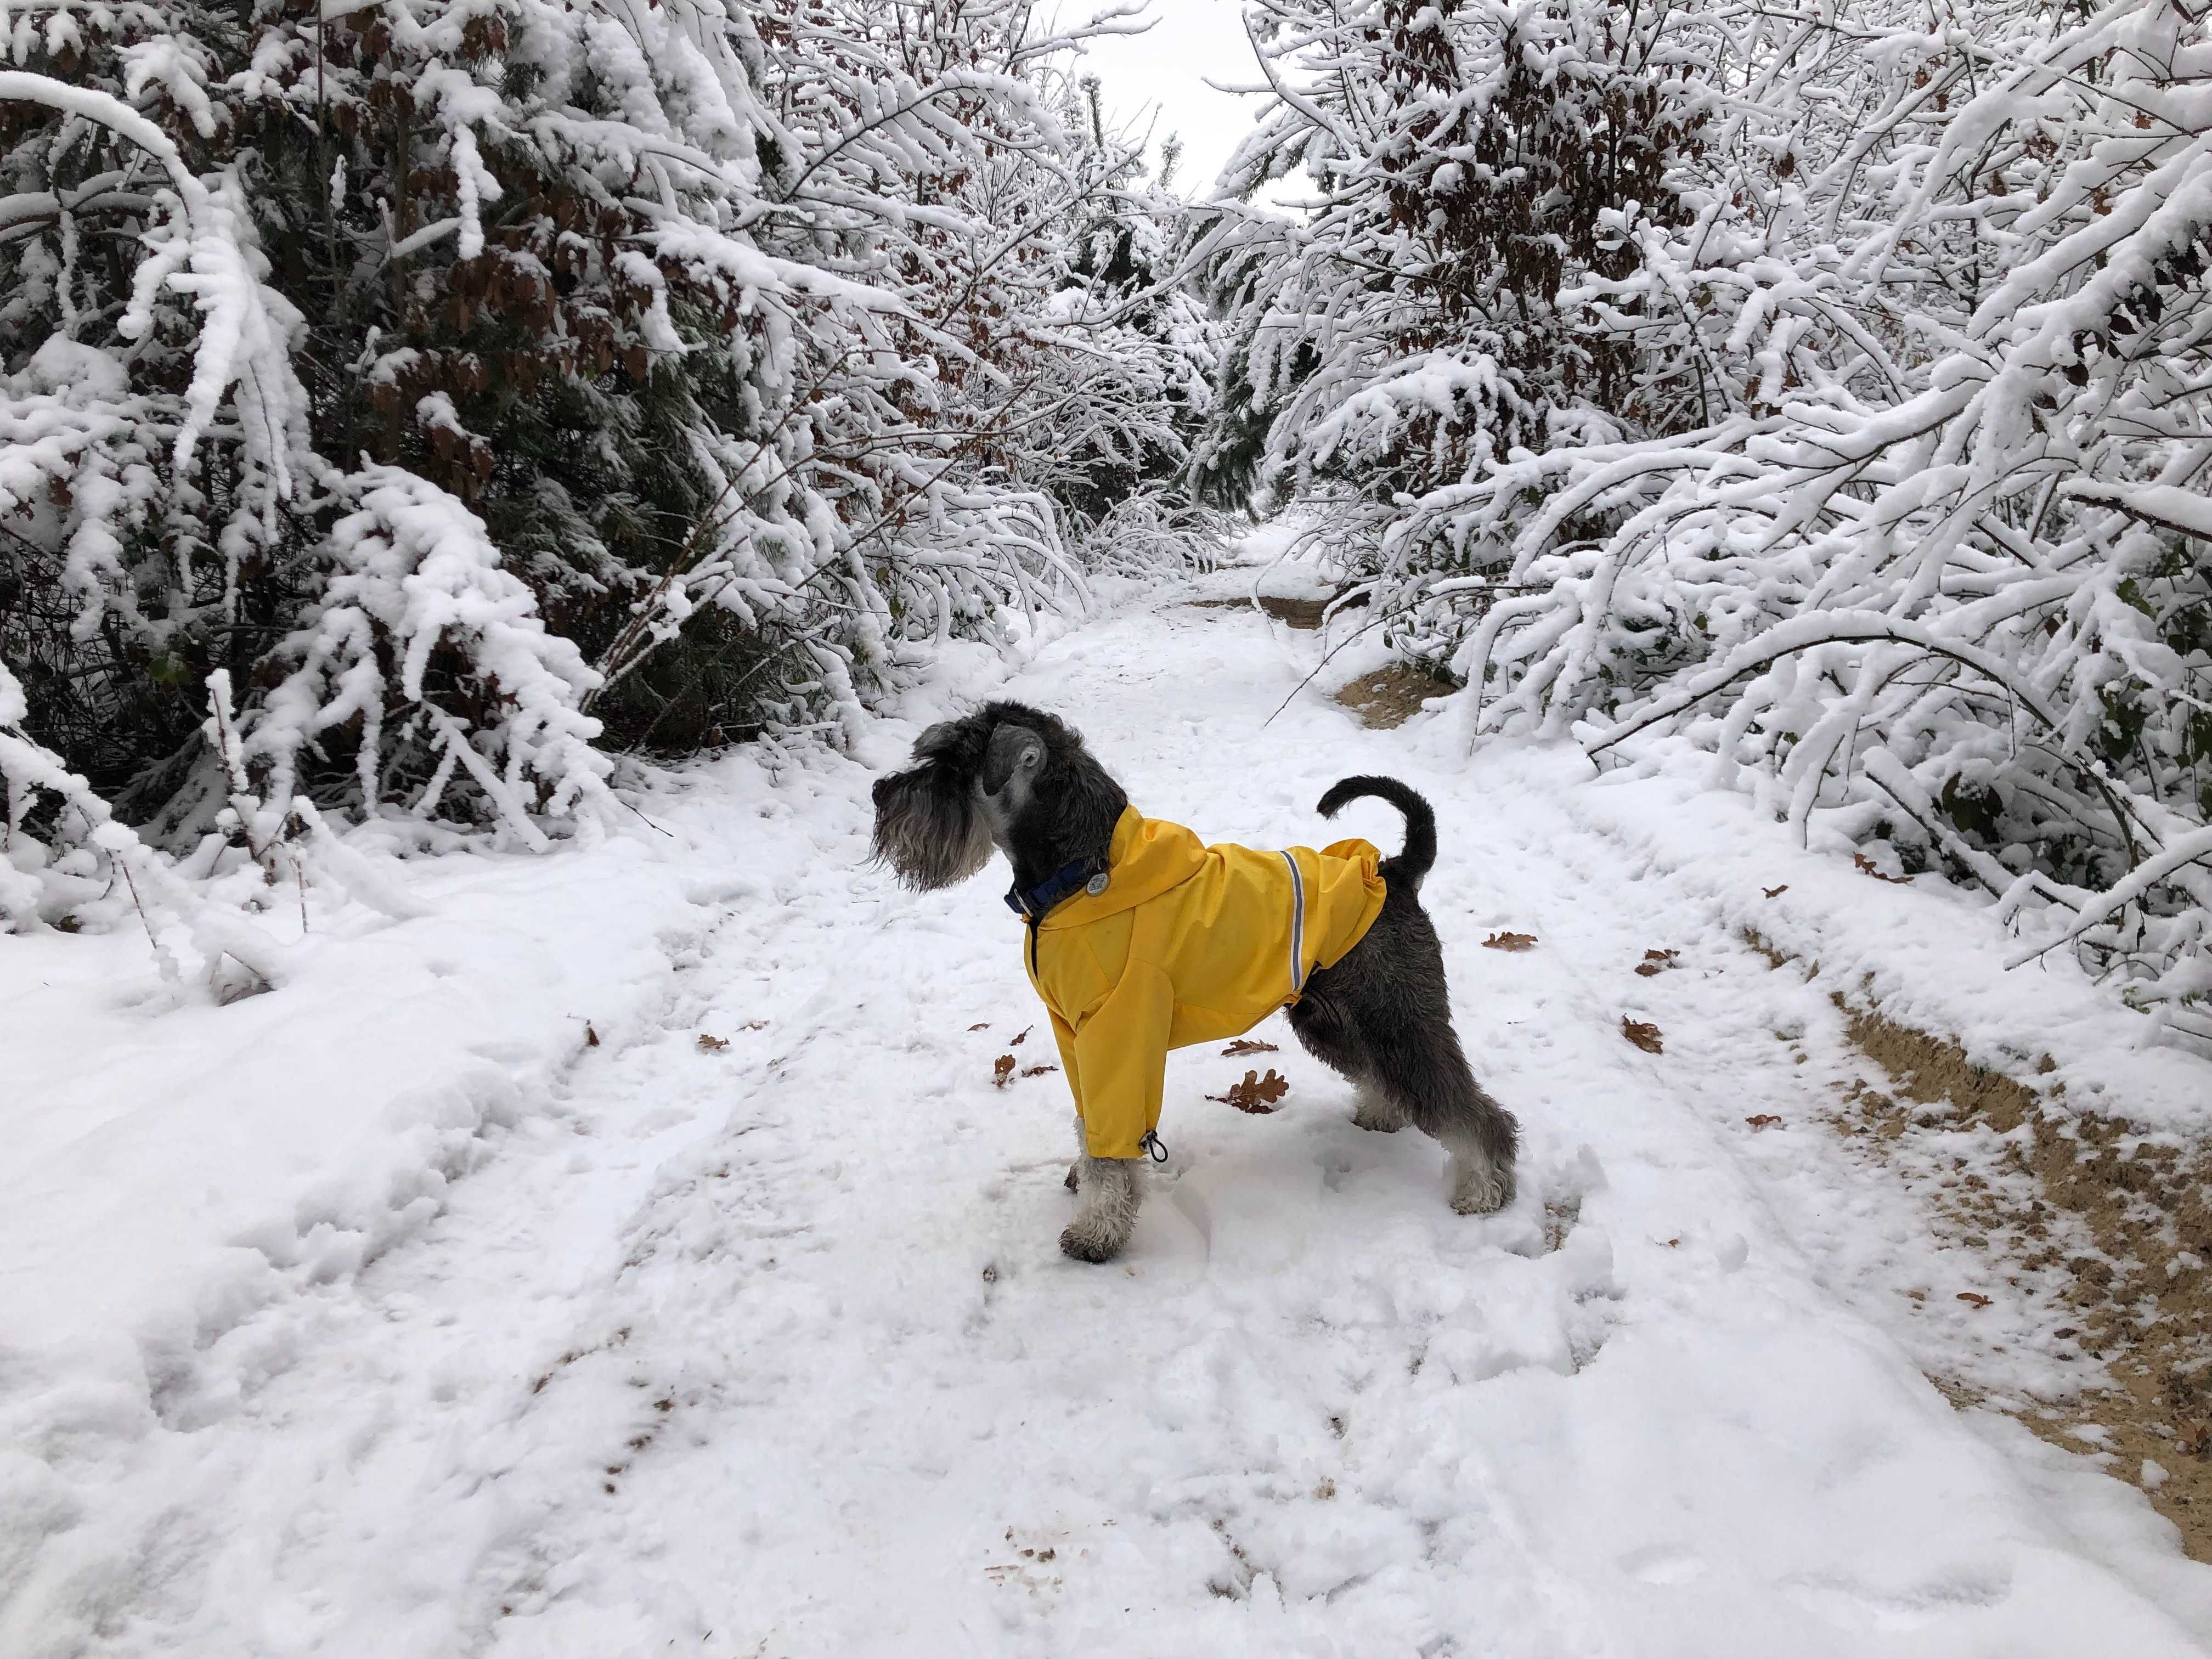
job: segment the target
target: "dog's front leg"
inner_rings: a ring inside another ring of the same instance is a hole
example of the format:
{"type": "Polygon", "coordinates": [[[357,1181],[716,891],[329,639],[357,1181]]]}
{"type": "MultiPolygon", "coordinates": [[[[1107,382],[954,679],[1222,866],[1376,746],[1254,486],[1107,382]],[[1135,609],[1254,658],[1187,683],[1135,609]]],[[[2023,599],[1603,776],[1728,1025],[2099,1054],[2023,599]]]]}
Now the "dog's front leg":
{"type": "Polygon", "coordinates": [[[1086,1155],[1079,1162],[1078,1172],[1079,1209],[1074,1218],[1060,1235],[1060,1248],[1070,1258],[1103,1263],[1118,1255],[1130,1237],[1139,1206],[1139,1169],[1144,1159],[1095,1158],[1086,1155]]]}
{"type": "Polygon", "coordinates": [[[1070,1171],[1069,1184],[1079,1194],[1078,1214],[1060,1235],[1060,1248],[1071,1258],[1096,1263],[1110,1260],[1124,1248],[1132,1232],[1140,1204],[1139,1168],[1144,1159],[1097,1158],[1088,1155],[1080,1116],[1076,1119],[1078,1157],[1070,1171]]]}

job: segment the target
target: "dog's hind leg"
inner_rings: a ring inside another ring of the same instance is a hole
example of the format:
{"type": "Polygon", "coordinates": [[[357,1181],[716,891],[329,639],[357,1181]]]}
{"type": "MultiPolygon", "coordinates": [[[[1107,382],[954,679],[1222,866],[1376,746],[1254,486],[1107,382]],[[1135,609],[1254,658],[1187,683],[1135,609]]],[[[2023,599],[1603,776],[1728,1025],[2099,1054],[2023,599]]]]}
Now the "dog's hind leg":
{"type": "Polygon", "coordinates": [[[1518,1126],[1511,1115],[1477,1084],[1453,1033],[1434,1028],[1408,1036],[1407,1041],[1376,1049],[1380,1092],[1399,1107],[1407,1120],[1444,1146],[1451,1157],[1451,1207],[1463,1214],[1489,1213],[1510,1203],[1514,1194],[1518,1126]]]}
{"type": "Polygon", "coordinates": [[[1361,1087],[1360,1126],[1380,1128],[1410,1123],[1442,1144],[1452,1157],[1452,1207],[1462,1213],[1485,1213],[1504,1206],[1514,1195],[1517,1127],[1512,1116],[1476,1083],[1452,1027],[1441,948],[1432,925],[1407,883],[1392,883],[1382,914],[1359,943],[1332,968],[1315,971],[1304,998],[1291,1009],[1291,1021],[1310,1048],[1361,1087]]]}
{"type": "Polygon", "coordinates": [[[1356,1097],[1352,1123],[1363,1130],[1382,1133],[1395,1133],[1406,1127],[1409,1116],[1387,1091],[1369,1079],[1355,1079],[1356,1097]]]}
{"type": "Polygon", "coordinates": [[[1405,1127],[1409,1118],[1397,1102],[1376,1080],[1372,1063],[1355,1030],[1333,1002],[1325,988],[1292,1005],[1288,1016],[1294,1031],[1308,1051],[1354,1085],[1357,1096],[1352,1122],[1362,1129],[1392,1133],[1405,1127]]]}

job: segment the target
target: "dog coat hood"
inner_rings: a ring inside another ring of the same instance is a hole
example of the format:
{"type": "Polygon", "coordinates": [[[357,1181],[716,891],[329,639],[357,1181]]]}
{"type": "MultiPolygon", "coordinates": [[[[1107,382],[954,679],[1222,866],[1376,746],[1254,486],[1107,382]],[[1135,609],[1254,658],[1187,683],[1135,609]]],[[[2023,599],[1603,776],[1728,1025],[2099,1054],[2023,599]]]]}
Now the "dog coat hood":
{"type": "Polygon", "coordinates": [[[1091,1157],[1133,1158],[1159,1119],[1168,1049],[1236,1036],[1297,998],[1312,970],[1332,966],[1359,941],[1381,911],[1386,893],[1377,848],[1363,840],[1343,840],[1320,850],[1260,851],[1230,844],[1205,846],[1190,830],[1127,809],[1114,831],[1103,889],[1079,890],[1036,921],[1033,950],[1025,929],[1024,962],[1047,1009],[1091,1157]]]}

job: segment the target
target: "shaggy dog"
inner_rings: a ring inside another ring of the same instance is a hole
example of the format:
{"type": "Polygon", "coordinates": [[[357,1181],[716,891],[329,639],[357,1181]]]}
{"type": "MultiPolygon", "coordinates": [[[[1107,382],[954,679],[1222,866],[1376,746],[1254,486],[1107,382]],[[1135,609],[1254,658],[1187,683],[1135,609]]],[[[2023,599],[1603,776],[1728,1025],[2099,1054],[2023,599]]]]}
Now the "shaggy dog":
{"type": "MultiPolygon", "coordinates": [[[[1463,1213],[1486,1213],[1510,1202],[1514,1192],[1516,1121],[1475,1082],[1452,1026],[1438,937],[1417,895],[1437,853],[1434,811],[1417,792],[1388,777],[1347,777],[1328,791],[1316,809],[1326,818],[1356,797],[1381,797],[1406,816],[1405,847],[1377,865],[1365,843],[1343,842],[1325,854],[1256,854],[1238,848],[1198,848],[1188,831],[1139,818],[1121,789],[1063,721],[1023,704],[1000,701],[925,731],[914,749],[915,766],[874,782],[874,853],[913,890],[939,890],[976,875],[997,849],[1009,858],[1015,880],[1007,902],[1025,916],[1024,958],[1042,994],[1036,957],[1040,923],[1065,903],[1073,915],[1118,878],[1116,848],[1127,864],[1138,832],[1171,837],[1211,859],[1293,866],[1283,886],[1285,912],[1296,886],[1298,921],[1267,917],[1230,938],[1200,940],[1217,958],[1264,934],[1295,939],[1315,877],[1341,854],[1365,858],[1371,921],[1329,966],[1316,958],[1300,984],[1296,944],[1279,994],[1233,1018],[1242,1022],[1174,1042],[1206,1041],[1248,1026],[1283,1005],[1303,1045],[1356,1086],[1359,1127],[1390,1133],[1412,1123],[1450,1152],[1452,1207],[1463,1213]]],[[[1076,1075],[1085,1016],[1054,1007],[1054,1024],[1083,1115],[1077,1118],[1079,1158],[1068,1177],[1079,1196],[1079,1212],[1060,1240],[1067,1255],[1092,1262],[1109,1259],[1126,1244],[1139,1211],[1140,1154],[1125,1134],[1103,1131],[1076,1075]]],[[[1151,1079],[1153,1121],[1169,1034],[1164,1015],[1139,1026],[1151,1036],[1136,1054],[1117,1037],[1090,1044],[1085,1081],[1107,1069],[1151,1079]]],[[[1254,983],[1281,965],[1278,948],[1251,965],[1254,983]]]]}

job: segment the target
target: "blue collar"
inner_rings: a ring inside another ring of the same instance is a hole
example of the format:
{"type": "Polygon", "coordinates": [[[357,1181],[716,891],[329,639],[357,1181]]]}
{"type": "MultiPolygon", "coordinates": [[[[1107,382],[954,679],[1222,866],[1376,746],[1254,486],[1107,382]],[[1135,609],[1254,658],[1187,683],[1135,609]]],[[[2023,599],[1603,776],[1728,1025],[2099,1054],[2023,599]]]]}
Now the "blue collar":
{"type": "Polygon", "coordinates": [[[1035,924],[1059,903],[1079,890],[1103,891],[1106,883],[1106,873],[1101,860],[1087,859],[1071,862],[1036,886],[1025,890],[1016,884],[1004,896],[1010,908],[1035,924]]]}

